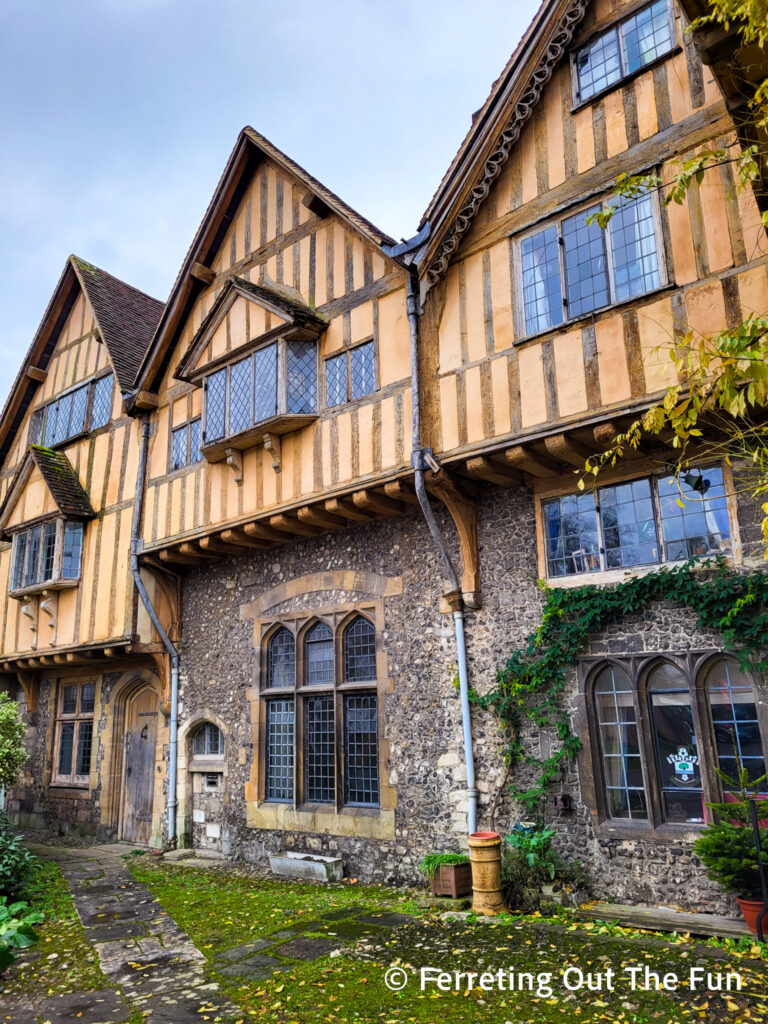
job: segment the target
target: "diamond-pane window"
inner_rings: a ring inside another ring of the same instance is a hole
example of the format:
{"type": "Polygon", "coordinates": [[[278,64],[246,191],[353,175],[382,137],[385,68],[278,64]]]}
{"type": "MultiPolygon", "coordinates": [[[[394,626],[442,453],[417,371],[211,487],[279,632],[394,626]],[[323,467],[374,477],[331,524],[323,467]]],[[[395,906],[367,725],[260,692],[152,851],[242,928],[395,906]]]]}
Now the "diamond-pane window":
{"type": "Polygon", "coordinates": [[[328,407],[345,403],[347,399],[347,354],[343,354],[327,359],[325,363],[326,381],[326,403],[328,407]]]}
{"type": "Polygon", "coordinates": [[[72,408],[72,392],[59,398],[54,443],[58,444],[64,441],[70,436],[69,425],[72,408]]]}
{"type": "Polygon", "coordinates": [[[316,411],[317,403],[317,352],[315,342],[289,341],[287,347],[287,411],[293,414],[308,414],[316,411]]]}
{"type": "Polygon", "coordinates": [[[206,379],[205,395],[206,401],[205,405],[206,411],[205,439],[207,442],[219,439],[225,436],[227,370],[223,369],[211,375],[206,379]]]}
{"type": "Polygon", "coordinates": [[[42,439],[42,433],[44,412],[44,408],[42,407],[34,410],[30,418],[29,434],[28,439],[28,444],[39,444],[42,439]]]}
{"type": "Polygon", "coordinates": [[[53,579],[55,555],[57,526],[55,522],[49,522],[44,526],[42,561],[42,581],[47,581],[53,579]]]}
{"type": "Polygon", "coordinates": [[[344,719],[345,803],[354,806],[377,806],[379,801],[377,700],[375,694],[344,694],[344,719]]]}
{"type": "Polygon", "coordinates": [[[197,462],[202,458],[201,445],[201,419],[197,418],[189,422],[189,464],[197,462]]]}
{"type": "Polygon", "coordinates": [[[304,703],[305,709],[304,731],[305,747],[304,757],[305,771],[305,792],[306,800],[311,803],[333,803],[335,799],[335,754],[334,697],[324,695],[306,698],[304,703]]]}
{"type": "Polygon", "coordinates": [[[96,429],[107,424],[110,418],[111,412],[113,388],[113,377],[111,373],[94,381],[90,429],[96,429]]]}
{"type": "Polygon", "coordinates": [[[256,351],[254,355],[254,422],[257,423],[277,415],[277,384],[278,348],[274,343],[256,351]]]}
{"type": "Polygon", "coordinates": [[[348,682],[358,682],[376,680],[376,654],[375,629],[372,623],[362,616],[357,616],[345,630],[343,642],[344,660],[344,679],[348,682]]]}
{"type": "Polygon", "coordinates": [[[49,404],[46,408],[45,423],[43,434],[43,446],[50,448],[55,444],[57,429],[57,421],[58,403],[54,402],[49,404]]]}
{"type": "Polygon", "coordinates": [[[350,352],[350,399],[355,400],[375,391],[376,384],[374,343],[371,341],[353,348],[350,352]]]}
{"type": "Polygon", "coordinates": [[[77,388],[72,394],[72,401],[68,436],[72,437],[82,432],[85,428],[85,422],[88,400],[88,386],[77,388]]]}
{"type": "Polygon", "coordinates": [[[184,467],[187,463],[188,433],[188,428],[186,424],[173,430],[172,435],[172,459],[171,470],[174,471],[184,467]]]}
{"type": "Polygon", "coordinates": [[[334,676],[334,664],[333,635],[331,630],[325,623],[317,622],[306,635],[305,644],[306,670],[306,685],[315,685],[332,684],[334,676]]]}
{"type": "Polygon", "coordinates": [[[295,680],[295,639],[288,629],[282,627],[270,638],[267,655],[268,661],[268,687],[293,687],[295,680]]]}
{"type": "Polygon", "coordinates": [[[229,413],[229,424],[228,435],[234,435],[250,427],[252,422],[253,376],[253,370],[254,366],[252,358],[248,357],[233,364],[229,367],[230,381],[229,413]]]}
{"type": "Polygon", "coordinates": [[[289,801],[293,800],[294,750],[294,699],[281,699],[267,701],[267,730],[266,771],[266,799],[274,801],[289,801]]]}

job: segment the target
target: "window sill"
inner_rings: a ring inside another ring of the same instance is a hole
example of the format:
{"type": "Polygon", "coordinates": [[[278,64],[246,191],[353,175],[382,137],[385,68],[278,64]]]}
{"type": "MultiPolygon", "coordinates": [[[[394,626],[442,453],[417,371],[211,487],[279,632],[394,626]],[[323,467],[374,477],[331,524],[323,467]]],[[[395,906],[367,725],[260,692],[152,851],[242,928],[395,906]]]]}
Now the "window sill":
{"type": "Polygon", "coordinates": [[[674,290],[677,286],[675,282],[667,282],[654,289],[609,305],[603,306],[574,318],[566,320],[555,326],[522,336],[514,341],[513,348],[538,340],[543,340],[564,333],[573,328],[593,320],[598,317],[603,318],[607,314],[624,309],[628,306],[638,303],[655,296],[674,290]]]}
{"type": "Polygon", "coordinates": [[[229,450],[243,451],[257,446],[263,442],[264,435],[272,434],[280,436],[315,422],[318,418],[318,412],[306,414],[278,414],[234,435],[204,443],[201,447],[202,454],[208,462],[218,462],[225,459],[229,450]]]}
{"type": "Polygon", "coordinates": [[[705,827],[706,823],[665,823],[655,826],[647,822],[615,819],[606,819],[595,823],[595,831],[598,836],[605,838],[644,840],[656,843],[663,843],[676,842],[687,839],[698,834],[701,829],[705,827]]]}
{"type": "Polygon", "coordinates": [[[59,791],[61,795],[65,795],[64,791],[69,791],[73,797],[83,798],[89,796],[89,781],[78,783],[67,781],[52,781],[49,785],[49,789],[55,789],[59,791]]]}
{"type": "Polygon", "coordinates": [[[218,773],[223,774],[225,770],[223,759],[214,759],[206,760],[202,758],[198,759],[190,759],[188,769],[189,773],[218,773]]]}
{"type": "Polygon", "coordinates": [[[47,591],[57,591],[74,588],[78,586],[80,581],[79,577],[73,580],[67,579],[52,580],[44,583],[37,584],[31,587],[10,591],[8,596],[21,601],[25,597],[43,593],[47,591]]]}
{"type": "MultiPolygon", "coordinates": [[[[575,101],[570,110],[571,115],[599,101],[612,92],[627,85],[642,75],[683,52],[681,45],[676,45],[669,50],[642,67],[617,80],[598,92],[591,95],[587,99],[575,101]]],[[[608,29],[601,29],[602,33],[608,29]]]]}
{"type": "MultiPolygon", "coordinates": [[[[559,588],[563,589],[591,585],[608,585],[625,582],[629,579],[644,576],[662,569],[673,569],[685,565],[690,559],[662,562],[635,567],[576,574],[568,577],[545,578],[546,586],[551,589],[559,588]]],[[[717,558],[724,558],[728,567],[733,567],[734,563],[732,553],[714,553],[709,555],[697,556],[703,560],[693,567],[697,571],[705,571],[714,567],[714,563],[717,558]]]]}
{"type": "Polygon", "coordinates": [[[272,802],[249,802],[247,804],[247,826],[254,829],[279,830],[353,837],[381,840],[395,839],[394,810],[380,807],[346,807],[339,811],[332,805],[305,805],[295,809],[292,803],[272,802]]]}

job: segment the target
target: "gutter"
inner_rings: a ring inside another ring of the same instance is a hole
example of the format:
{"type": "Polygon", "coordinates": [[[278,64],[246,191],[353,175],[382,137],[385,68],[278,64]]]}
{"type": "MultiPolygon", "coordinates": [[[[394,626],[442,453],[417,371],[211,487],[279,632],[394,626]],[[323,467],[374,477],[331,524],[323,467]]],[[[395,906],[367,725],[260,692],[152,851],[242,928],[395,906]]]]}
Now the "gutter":
{"type": "Polygon", "coordinates": [[[133,513],[130,553],[130,569],[137,591],[148,614],[169,655],[171,664],[171,701],[169,725],[170,738],[169,747],[167,818],[168,842],[172,848],[176,843],[177,773],[178,757],[178,711],[179,653],[161,623],[141,577],[138,559],[138,555],[142,545],[139,536],[143,507],[147,458],[150,430],[149,416],[145,413],[142,417],[140,454],[133,513]]]}
{"type": "MultiPolygon", "coordinates": [[[[418,281],[415,268],[408,265],[407,311],[410,335],[412,414],[412,451],[411,460],[414,471],[415,490],[419,505],[443,564],[449,581],[456,642],[467,789],[467,830],[470,835],[477,831],[477,797],[470,707],[465,632],[464,605],[459,581],[427,495],[425,480],[426,467],[439,472],[439,467],[430,449],[422,449],[418,355],[419,339],[418,319],[421,314],[418,299],[418,281]]],[[[415,238],[383,250],[394,259],[422,244],[429,233],[428,223],[415,238]]]]}

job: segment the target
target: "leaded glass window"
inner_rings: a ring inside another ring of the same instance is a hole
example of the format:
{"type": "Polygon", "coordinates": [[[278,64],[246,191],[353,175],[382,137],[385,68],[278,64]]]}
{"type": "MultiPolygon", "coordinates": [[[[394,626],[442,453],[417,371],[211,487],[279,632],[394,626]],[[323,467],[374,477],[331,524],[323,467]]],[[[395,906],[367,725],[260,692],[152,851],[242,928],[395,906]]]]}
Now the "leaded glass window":
{"type": "Polygon", "coordinates": [[[206,422],[204,439],[208,442],[219,439],[225,436],[226,422],[226,408],[227,374],[226,368],[212,374],[206,379],[205,390],[205,408],[206,422]]]}
{"type": "Polygon", "coordinates": [[[376,694],[344,694],[344,712],[345,802],[350,805],[365,806],[377,805],[379,801],[377,702],[376,694]]]}
{"type": "Polygon", "coordinates": [[[254,418],[257,422],[273,417],[277,412],[277,386],[278,352],[276,343],[256,351],[254,355],[254,385],[255,389],[254,412],[254,418]]]}
{"type": "Polygon", "coordinates": [[[347,399],[347,353],[327,359],[325,363],[326,379],[326,404],[330,407],[345,403],[347,399]]]}
{"type": "Polygon", "coordinates": [[[647,819],[647,808],[633,687],[627,674],[618,667],[609,665],[597,675],[594,686],[594,698],[607,803],[608,816],[612,818],[647,819]]]}
{"type": "Polygon", "coordinates": [[[109,374],[99,378],[94,382],[90,426],[92,430],[108,424],[111,414],[113,387],[113,375],[109,374]]]}
{"type": "Polygon", "coordinates": [[[376,388],[374,343],[371,341],[356,347],[350,350],[350,399],[355,400],[373,392],[376,388]]]}
{"type": "Polygon", "coordinates": [[[595,222],[587,225],[587,219],[602,210],[599,203],[522,239],[520,243],[520,253],[525,331],[531,334],[550,329],[563,322],[658,288],[662,285],[659,255],[660,244],[655,213],[655,201],[649,194],[620,203],[604,230],[595,222]]]}
{"type": "Polygon", "coordinates": [[[29,443],[53,447],[77,436],[87,429],[93,430],[105,425],[110,420],[113,388],[113,374],[108,374],[73,389],[34,411],[30,420],[29,443]],[[91,410],[88,418],[89,401],[91,410]]]}
{"type": "Polygon", "coordinates": [[[647,685],[664,820],[672,822],[704,823],[704,811],[699,744],[697,739],[689,684],[682,671],[672,664],[665,662],[654,668],[650,674],[647,685]]]}
{"type": "Polygon", "coordinates": [[[294,699],[267,700],[267,715],[266,730],[267,734],[265,795],[267,800],[286,802],[293,800],[294,790],[294,699]]]}
{"type": "Polygon", "coordinates": [[[602,33],[576,53],[575,62],[578,83],[577,99],[583,101],[604,91],[627,76],[647,66],[671,50],[674,44],[674,39],[667,0],[658,1],[640,10],[619,24],[602,33]]]}
{"type": "Polygon", "coordinates": [[[171,470],[175,471],[187,465],[188,429],[186,424],[173,430],[172,435],[172,455],[171,470]]]}
{"type": "Polygon", "coordinates": [[[75,579],[79,576],[83,526],[82,522],[64,522],[60,520],[51,520],[18,533],[14,539],[13,569],[10,580],[10,590],[21,590],[46,584],[58,580],[75,579]]]}
{"type": "Polygon", "coordinates": [[[252,407],[254,382],[253,377],[254,359],[250,356],[233,364],[229,369],[229,416],[228,435],[234,435],[250,427],[253,421],[253,411],[252,407]]]}
{"type": "Polygon", "coordinates": [[[343,642],[344,664],[344,679],[348,682],[370,681],[376,679],[376,655],[375,632],[373,624],[367,619],[362,616],[357,616],[344,632],[343,642]]]}
{"type": "Polygon", "coordinates": [[[93,744],[93,721],[96,687],[92,682],[60,685],[57,707],[55,733],[56,751],[54,755],[54,783],[75,786],[87,786],[90,773],[93,744]]]}
{"type": "Polygon", "coordinates": [[[44,409],[39,408],[34,410],[30,418],[28,444],[40,444],[42,440],[42,436],[44,409]]]}
{"type": "Polygon", "coordinates": [[[314,412],[317,406],[317,358],[315,342],[289,341],[287,347],[287,409],[290,414],[306,414],[314,412]]]}
{"type": "Polygon", "coordinates": [[[722,771],[735,781],[738,776],[738,764],[747,769],[750,779],[755,780],[765,774],[766,768],[755,695],[751,684],[733,660],[724,658],[717,661],[707,673],[706,686],[719,765],[722,771]]]}
{"type": "Polygon", "coordinates": [[[81,556],[83,532],[83,524],[79,522],[67,522],[64,528],[64,538],[63,542],[61,575],[63,579],[77,579],[80,574],[81,556]]]}
{"type": "Polygon", "coordinates": [[[194,757],[207,757],[224,755],[224,738],[222,732],[214,723],[206,722],[195,731],[192,744],[194,757]]]}
{"type": "Polygon", "coordinates": [[[307,632],[305,640],[306,680],[307,685],[315,685],[332,684],[334,677],[334,665],[333,634],[330,628],[324,623],[318,622],[307,632]]]}
{"type": "Polygon", "coordinates": [[[305,698],[304,702],[305,714],[305,754],[304,758],[305,774],[305,799],[311,803],[333,803],[335,799],[335,746],[334,697],[324,695],[305,698]]]}
{"type": "Polygon", "coordinates": [[[559,577],[664,562],[683,561],[693,557],[709,557],[731,551],[730,525],[722,468],[714,466],[693,472],[680,482],[674,477],[649,477],[598,488],[593,491],[547,499],[542,502],[542,518],[548,577],[559,577]]]}
{"type": "Polygon", "coordinates": [[[293,687],[295,682],[295,641],[291,632],[283,626],[271,637],[268,646],[268,663],[267,670],[269,687],[293,687]]]}

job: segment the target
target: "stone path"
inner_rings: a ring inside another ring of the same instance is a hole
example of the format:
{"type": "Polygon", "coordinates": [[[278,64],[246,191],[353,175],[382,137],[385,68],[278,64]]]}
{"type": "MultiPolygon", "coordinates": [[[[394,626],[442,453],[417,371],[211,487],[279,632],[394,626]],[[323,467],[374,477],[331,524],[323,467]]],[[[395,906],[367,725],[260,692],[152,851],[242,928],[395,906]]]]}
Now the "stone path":
{"type": "Polygon", "coordinates": [[[124,1024],[135,1011],[146,1015],[151,1024],[198,1024],[206,1018],[226,1024],[247,1023],[243,1011],[220,996],[219,986],[204,972],[205,959],[184,931],[165,913],[147,888],[133,878],[121,858],[133,848],[127,844],[111,843],[80,849],[41,847],[34,850],[42,858],[57,861],[67,882],[86,935],[98,954],[101,970],[119,992],[112,989],[96,992],[54,995],[33,1006],[29,1001],[3,1002],[0,1008],[0,1021],[19,1024],[124,1024]]]}

